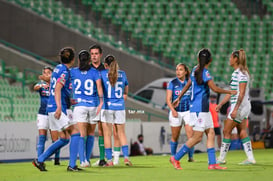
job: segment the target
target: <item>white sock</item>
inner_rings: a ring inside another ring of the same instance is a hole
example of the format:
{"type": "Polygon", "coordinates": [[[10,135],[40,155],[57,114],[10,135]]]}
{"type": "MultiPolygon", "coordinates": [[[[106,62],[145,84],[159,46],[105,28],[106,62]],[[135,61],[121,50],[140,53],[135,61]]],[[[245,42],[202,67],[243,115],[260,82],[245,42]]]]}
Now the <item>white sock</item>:
{"type": "Polygon", "coordinates": [[[243,143],[244,150],[249,161],[254,161],[255,160],[254,157],[252,147],[251,141],[246,141],[248,142],[243,143]]]}
{"type": "Polygon", "coordinates": [[[230,145],[231,143],[231,139],[223,139],[220,150],[219,160],[222,161],[224,161],[229,150],[230,145]]]}
{"type": "Polygon", "coordinates": [[[115,151],[113,152],[114,156],[114,163],[117,163],[118,165],[119,161],[120,151],[115,151]]]}

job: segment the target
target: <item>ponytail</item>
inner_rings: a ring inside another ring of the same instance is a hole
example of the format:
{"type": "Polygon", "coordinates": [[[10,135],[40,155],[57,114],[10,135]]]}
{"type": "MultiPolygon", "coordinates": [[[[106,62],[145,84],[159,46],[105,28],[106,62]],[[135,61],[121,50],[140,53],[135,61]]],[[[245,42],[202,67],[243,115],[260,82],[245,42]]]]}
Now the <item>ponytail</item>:
{"type": "Polygon", "coordinates": [[[112,86],[114,86],[116,84],[118,77],[118,71],[119,67],[117,62],[114,56],[113,55],[109,55],[105,58],[105,62],[109,67],[108,78],[111,85],[112,86]]]}
{"type": "Polygon", "coordinates": [[[246,58],[246,54],[244,50],[242,49],[240,49],[239,52],[239,62],[238,60],[240,70],[244,73],[246,73],[246,71],[249,75],[249,71],[247,65],[246,58]]]}
{"type": "Polygon", "coordinates": [[[203,82],[203,70],[205,66],[206,65],[210,62],[211,62],[212,58],[211,60],[211,54],[209,50],[205,48],[203,49],[201,49],[198,54],[199,61],[199,65],[197,69],[195,70],[194,75],[198,85],[201,85],[203,82]]]}
{"type": "Polygon", "coordinates": [[[88,51],[84,50],[80,51],[80,52],[78,56],[79,58],[79,70],[82,71],[87,71],[91,68],[90,59],[90,55],[88,51]]]}

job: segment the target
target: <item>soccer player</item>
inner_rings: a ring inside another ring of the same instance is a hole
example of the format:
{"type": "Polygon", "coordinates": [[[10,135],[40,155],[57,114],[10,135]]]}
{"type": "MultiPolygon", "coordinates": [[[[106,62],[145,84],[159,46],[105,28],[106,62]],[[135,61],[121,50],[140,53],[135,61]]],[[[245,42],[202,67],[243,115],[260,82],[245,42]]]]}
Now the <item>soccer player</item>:
{"type": "Polygon", "coordinates": [[[237,94],[232,96],[228,95],[222,100],[216,108],[218,112],[222,106],[228,101],[230,100],[231,104],[231,108],[226,121],[225,120],[224,128],[223,132],[224,136],[222,143],[219,157],[217,161],[222,164],[226,163],[225,158],[230,146],[231,140],[231,133],[233,128],[237,127],[238,132],[243,144],[244,150],[247,156],[247,160],[239,163],[243,165],[255,164],[256,162],[253,154],[251,142],[247,132],[247,120],[249,113],[250,115],[251,106],[249,98],[249,88],[250,76],[247,65],[245,51],[242,49],[232,52],[229,62],[234,69],[231,80],[230,85],[231,90],[237,90],[237,94]]]}
{"type": "Polygon", "coordinates": [[[176,107],[178,105],[182,97],[191,85],[192,92],[190,106],[190,119],[194,122],[193,131],[193,135],[180,149],[175,155],[170,158],[171,163],[173,164],[174,168],[179,170],[182,169],[179,161],[191,148],[202,140],[203,134],[205,132],[207,136],[207,141],[208,163],[208,169],[226,169],[226,167],[222,167],[216,164],[216,160],[214,144],[215,135],[213,126],[213,122],[209,110],[209,102],[210,88],[215,92],[219,93],[232,94],[236,94],[236,90],[225,90],[220,88],[215,85],[209,72],[208,67],[212,61],[211,52],[207,49],[201,49],[198,54],[198,65],[194,67],[190,75],[190,79],[185,87],[184,87],[176,101],[173,103],[176,107]]]}
{"type": "Polygon", "coordinates": [[[125,100],[127,99],[128,91],[128,83],[126,75],[124,71],[120,70],[117,62],[114,56],[108,55],[105,59],[105,63],[104,63],[106,70],[101,71],[101,75],[104,94],[104,102],[103,107],[101,113],[101,119],[103,128],[105,148],[106,156],[108,161],[105,166],[113,166],[112,155],[112,145],[111,140],[113,123],[114,125],[121,145],[124,158],[124,162],[126,166],[131,166],[132,164],[129,159],[128,148],[127,140],[125,132],[125,124],[126,120],[125,115],[125,100]]]}
{"type": "MultiPolygon", "coordinates": [[[[180,103],[178,107],[174,107],[172,103],[175,99],[176,100],[184,86],[186,85],[189,79],[190,73],[188,68],[185,64],[181,63],[179,63],[176,67],[176,78],[175,78],[169,82],[166,94],[166,102],[169,108],[170,108],[169,117],[170,127],[171,125],[172,137],[170,142],[171,154],[173,157],[176,153],[178,142],[177,143],[180,133],[180,131],[182,127],[182,125],[185,125],[185,129],[188,140],[192,135],[193,133],[192,127],[190,124],[190,114],[189,110],[190,102],[191,91],[189,89],[182,98],[180,103]]],[[[190,151],[188,152],[189,160],[188,158],[189,163],[194,161],[193,156],[194,151],[194,147],[192,147],[190,151]]]]}
{"type": "Polygon", "coordinates": [[[84,50],[79,52],[78,67],[71,69],[71,76],[73,99],[77,103],[74,105],[73,116],[74,120],[76,121],[80,131],[81,136],[80,137],[79,147],[80,167],[90,167],[90,157],[93,149],[94,141],[94,136],[91,131],[91,125],[97,123],[92,120],[100,120],[100,111],[102,107],[103,103],[103,93],[99,71],[91,67],[90,62],[90,55],[88,51],[84,50]],[[85,137],[87,137],[86,144],[85,143],[85,137]],[[100,99],[96,99],[98,95],[100,99]]]}
{"type": "Polygon", "coordinates": [[[69,166],[67,167],[67,171],[77,171],[81,170],[76,165],[77,156],[78,152],[80,135],[78,130],[76,126],[76,122],[71,122],[67,116],[66,110],[67,106],[66,98],[70,96],[70,92],[69,88],[71,84],[70,79],[70,73],[69,68],[71,68],[74,63],[74,50],[70,47],[66,47],[61,49],[60,54],[61,64],[57,65],[54,70],[51,77],[50,82],[50,94],[47,107],[47,113],[48,111],[50,129],[53,131],[58,131],[60,138],[55,142],[42,154],[36,159],[31,163],[41,171],[47,171],[43,162],[59,149],[68,144],[70,138],[70,157],[69,166]]]}
{"type": "MultiPolygon", "coordinates": [[[[43,68],[42,73],[43,74],[38,77],[42,80],[35,85],[34,86],[34,90],[38,92],[39,92],[40,98],[40,107],[37,116],[37,125],[39,133],[39,136],[37,146],[37,156],[39,157],[44,151],[45,144],[47,136],[47,131],[49,128],[49,124],[48,115],[46,109],[49,96],[49,92],[50,78],[52,74],[53,70],[51,67],[47,66],[43,68]]],[[[58,150],[55,154],[54,164],[56,165],[60,165],[60,160],[59,162],[60,154],[60,150],[58,150]]],[[[59,139],[58,138],[58,132],[56,131],[50,131],[51,137],[53,142],[54,142],[59,139]]]]}

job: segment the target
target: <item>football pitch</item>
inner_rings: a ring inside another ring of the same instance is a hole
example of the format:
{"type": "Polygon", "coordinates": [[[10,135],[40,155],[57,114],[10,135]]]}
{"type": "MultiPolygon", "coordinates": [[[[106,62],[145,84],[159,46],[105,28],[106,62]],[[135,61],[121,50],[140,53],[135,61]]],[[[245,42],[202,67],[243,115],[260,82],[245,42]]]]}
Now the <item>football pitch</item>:
{"type": "MultiPolygon", "coordinates": [[[[74,181],[78,180],[82,181],[86,180],[90,181],[103,180],[107,181],[111,180],[116,181],[131,181],[135,180],[142,181],[153,180],[157,181],[170,180],[183,180],[187,181],[192,180],[200,180],[235,181],[239,180],[244,181],[254,181],[258,180],[263,181],[272,181],[273,177],[273,149],[268,149],[264,150],[254,150],[254,155],[257,162],[256,165],[238,165],[239,162],[243,161],[246,157],[243,150],[235,151],[230,151],[227,156],[227,170],[207,170],[207,154],[203,153],[195,154],[193,158],[197,161],[192,163],[187,162],[187,156],[181,160],[181,165],[184,170],[175,170],[169,162],[169,155],[165,156],[146,156],[132,157],[130,158],[134,166],[130,167],[124,166],[123,162],[123,158],[120,158],[120,162],[119,166],[110,167],[106,168],[98,167],[85,168],[83,172],[66,172],[68,161],[63,159],[60,166],[54,166],[52,161],[47,161],[46,164],[47,172],[41,172],[30,163],[32,162],[16,163],[0,163],[0,181],[49,181],[57,180],[60,181],[74,181]]],[[[91,162],[93,163],[98,159],[92,159],[91,162]]],[[[220,154],[217,151],[217,156],[220,154]]]]}

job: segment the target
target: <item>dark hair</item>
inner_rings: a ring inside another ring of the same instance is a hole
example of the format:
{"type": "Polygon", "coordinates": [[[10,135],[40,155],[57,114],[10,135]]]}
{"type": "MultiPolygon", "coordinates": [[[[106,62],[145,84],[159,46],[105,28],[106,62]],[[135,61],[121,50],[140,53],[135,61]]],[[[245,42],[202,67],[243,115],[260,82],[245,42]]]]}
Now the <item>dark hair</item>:
{"type": "Polygon", "coordinates": [[[117,81],[118,77],[118,68],[119,70],[118,64],[114,56],[113,55],[110,55],[106,56],[106,57],[104,61],[109,67],[108,78],[111,85],[112,86],[114,86],[117,81]]]}
{"type": "Polygon", "coordinates": [[[140,137],[143,137],[142,133],[141,135],[140,133],[138,136],[138,140],[140,137]]]}
{"type": "Polygon", "coordinates": [[[91,68],[90,59],[90,55],[88,51],[86,50],[81,50],[79,53],[78,57],[79,59],[79,70],[84,71],[86,71],[90,69],[91,68]]]}
{"type": "Polygon", "coordinates": [[[102,49],[100,45],[95,44],[95,45],[90,46],[89,49],[89,53],[91,50],[92,49],[98,49],[100,54],[102,54],[102,49]]]}
{"type": "Polygon", "coordinates": [[[69,63],[74,59],[75,55],[73,48],[69,47],[64,47],[66,48],[62,48],[60,51],[60,55],[59,53],[61,59],[61,63],[65,64],[69,63]]]}
{"type": "Polygon", "coordinates": [[[177,64],[177,66],[183,66],[186,72],[187,72],[185,76],[187,80],[188,78],[189,80],[190,74],[189,68],[185,65],[187,64],[182,63],[178,63],[180,64],[177,64]]]}
{"type": "Polygon", "coordinates": [[[204,48],[202,49],[198,52],[199,64],[198,68],[195,70],[194,75],[198,85],[201,85],[203,83],[203,79],[202,74],[203,76],[203,70],[206,64],[207,65],[210,61],[211,63],[212,58],[211,57],[211,51],[210,53],[209,49],[204,48]]]}
{"type": "Polygon", "coordinates": [[[43,69],[43,71],[47,69],[51,71],[52,73],[53,71],[53,69],[51,67],[47,66],[46,65],[43,69]]]}

